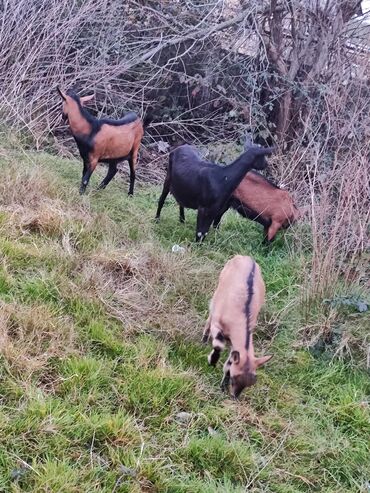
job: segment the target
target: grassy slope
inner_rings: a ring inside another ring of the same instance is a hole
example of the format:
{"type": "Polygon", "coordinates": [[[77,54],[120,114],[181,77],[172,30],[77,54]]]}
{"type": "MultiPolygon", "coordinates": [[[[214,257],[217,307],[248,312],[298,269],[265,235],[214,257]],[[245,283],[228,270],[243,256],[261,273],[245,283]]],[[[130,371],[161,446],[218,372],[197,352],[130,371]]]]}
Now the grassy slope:
{"type": "Polygon", "coordinates": [[[1,180],[0,187],[0,351],[0,492],[136,492],[145,491],[203,493],[248,491],[286,493],[316,491],[337,493],[367,491],[365,481],[370,478],[369,417],[366,397],[369,386],[368,376],[359,369],[347,367],[343,363],[317,359],[296,346],[299,319],[297,300],[304,262],[281,238],[268,253],[260,246],[260,228],[229,213],[218,234],[212,233],[203,246],[193,245],[195,214],[188,212],[186,226],[177,223],[177,210],[171,200],[164,208],[161,225],[152,222],[158,194],[157,188],[139,188],[133,200],[126,197],[126,184],[114,183],[106,191],[81,198],[76,194],[81,165],[44,155],[18,154],[6,149],[0,153],[1,180]],[[274,352],[274,360],[259,373],[257,385],[235,404],[219,391],[221,367],[213,372],[205,362],[209,349],[199,343],[210,297],[223,263],[235,253],[252,254],[260,264],[267,284],[268,301],[258,329],[257,352],[274,352]],[[170,253],[174,242],[187,246],[185,255],[170,253]]]}

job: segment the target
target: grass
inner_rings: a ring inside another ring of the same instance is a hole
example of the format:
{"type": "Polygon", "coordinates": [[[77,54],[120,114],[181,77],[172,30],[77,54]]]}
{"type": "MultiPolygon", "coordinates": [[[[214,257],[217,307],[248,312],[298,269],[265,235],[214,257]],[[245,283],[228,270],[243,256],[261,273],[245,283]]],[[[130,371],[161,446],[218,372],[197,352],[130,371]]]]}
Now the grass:
{"type": "MultiPolygon", "coordinates": [[[[304,326],[298,303],[308,256],[295,247],[293,234],[289,232],[267,251],[261,244],[260,227],[229,213],[219,232],[212,232],[202,246],[193,244],[195,214],[188,211],[186,225],[179,225],[173,199],[165,206],[161,223],[156,225],[153,220],[159,189],[140,185],[134,198],[126,197],[126,185],[116,181],[105,191],[81,197],[77,194],[80,164],[43,154],[24,154],[7,149],[1,150],[0,219],[0,492],[163,492],[174,493],[255,492],[292,493],[316,491],[330,493],[368,492],[370,475],[369,375],[354,360],[334,359],[302,349],[300,339],[304,326]],[[240,402],[233,402],[218,389],[222,371],[209,368],[206,359],[209,350],[199,343],[210,297],[216,284],[219,271],[228,258],[237,253],[253,255],[261,265],[267,288],[267,304],[261,316],[257,336],[257,351],[274,353],[274,359],[259,372],[257,385],[244,394],[240,402]],[[171,253],[172,244],[181,244],[187,249],[184,254],[171,253]]],[[[95,175],[91,188],[99,181],[95,175]]]]}

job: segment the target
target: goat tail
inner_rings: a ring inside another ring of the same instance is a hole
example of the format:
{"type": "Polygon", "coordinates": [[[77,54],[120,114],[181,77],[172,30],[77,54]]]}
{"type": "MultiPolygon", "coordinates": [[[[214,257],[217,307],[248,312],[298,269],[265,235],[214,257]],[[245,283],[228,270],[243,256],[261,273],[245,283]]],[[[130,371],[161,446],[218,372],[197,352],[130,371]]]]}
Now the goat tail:
{"type": "Polygon", "coordinates": [[[172,168],[173,158],[173,149],[170,149],[169,153],[168,170],[168,175],[170,176],[172,168]]]}

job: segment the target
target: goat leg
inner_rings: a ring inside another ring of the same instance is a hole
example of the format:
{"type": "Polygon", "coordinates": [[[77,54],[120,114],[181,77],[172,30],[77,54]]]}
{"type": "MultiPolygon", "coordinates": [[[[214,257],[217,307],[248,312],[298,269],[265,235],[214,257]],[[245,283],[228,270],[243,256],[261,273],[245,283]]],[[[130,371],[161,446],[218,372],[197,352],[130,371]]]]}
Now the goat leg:
{"type": "Polygon", "coordinates": [[[223,378],[221,382],[221,383],[220,387],[223,392],[225,392],[229,389],[228,388],[230,381],[230,372],[228,369],[228,371],[224,373],[223,378]]]}
{"type": "Polygon", "coordinates": [[[130,183],[129,188],[128,195],[132,196],[134,192],[134,187],[136,175],[135,170],[136,163],[136,159],[134,156],[134,152],[132,151],[129,158],[128,163],[129,161],[130,175],[130,183]]]}
{"type": "Polygon", "coordinates": [[[80,189],[79,190],[80,194],[83,194],[86,188],[86,185],[84,188],[83,184],[84,178],[88,170],[89,165],[89,161],[87,159],[83,159],[83,169],[82,173],[80,189]]]}
{"type": "Polygon", "coordinates": [[[185,218],[184,207],[180,205],[179,208],[179,219],[181,223],[184,223],[185,222],[185,218]]]}
{"type": "Polygon", "coordinates": [[[221,348],[219,347],[214,347],[211,352],[208,356],[208,361],[209,365],[213,366],[217,366],[216,365],[220,357],[221,352],[221,348]]]}
{"type": "Polygon", "coordinates": [[[215,229],[219,229],[220,222],[222,218],[222,215],[224,214],[221,214],[215,218],[213,222],[213,228],[215,229]]]}
{"type": "Polygon", "coordinates": [[[273,220],[269,228],[268,229],[267,239],[270,244],[275,238],[277,233],[281,226],[281,224],[273,220]]]}
{"type": "Polygon", "coordinates": [[[222,218],[226,211],[229,209],[230,205],[230,201],[229,200],[226,204],[220,211],[216,216],[213,222],[213,228],[215,229],[219,229],[219,225],[222,218]]]}
{"type": "Polygon", "coordinates": [[[211,321],[210,323],[211,317],[209,316],[206,323],[203,333],[202,339],[202,343],[206,344],[208,341],[210,333],[211,325],[211,321]]]}
{"type": "Polygon", "coordinates": [[[82,178],[80,179],[84,179],[83,178],[86,173],[88,169],[89,161],[87,159],[83,159],[83,167],[82,178]]]}
{"type": "Polygon", "coordinates": [[[221,382],[221,386],[220,386],[222,391],[227,391],[230,381],[230,371],[231,363],[230,354],[228,358],[226,361],[225,361],[223,369],[224,375],[223,373],[223,378],[221,382]]]}
{"type": "Polygon", "coordinates": [[[80,187],[80,194],[84,194],[85,191],[91,177],[91,176],[95,169],[97,164],[97,160],[96,162],[95,160],[88,163],[86,163],[86,168],[85,167],[85,162],[84,164],[84,168],[86,171],[83,176],[82,181],[80,187]]]}
{"type": "Polygon", "coordinates": [[[106,176],[102,181],[98,187],[98,191],[100,189],[105,189],[106,187],[112,179],[113,179],[117,172],[117,167],[118,163],[116,162],[109,164],[109,168],[106,176]]]}
{"type": "Polygon", "coordinates": [[[202,242],[205,237],[208,233],[210,227],[214,219],[214,215],[209,209],[203,208],[199,208],[198,211],[197,220],[196,233],[196,237],[195,242],[202,242]]]}
{"type": "Polygon", "coordinates": [[[163,186],[163,188],[162,193],[159,199],[157,211],[155,219],[158,223],[159,222],[161,211],[163,207],[165,201],[170,191],[170,176],[168,172],[163,186]]]}

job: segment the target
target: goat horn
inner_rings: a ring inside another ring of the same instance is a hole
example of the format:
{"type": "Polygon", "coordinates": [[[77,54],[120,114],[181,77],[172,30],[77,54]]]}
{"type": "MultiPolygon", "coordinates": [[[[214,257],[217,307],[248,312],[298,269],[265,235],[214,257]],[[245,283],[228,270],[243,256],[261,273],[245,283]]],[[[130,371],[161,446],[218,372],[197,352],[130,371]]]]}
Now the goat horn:
{"type": "Polygon", "coordinates": [[[64,93],[63,93],[58,85],[56,87],[57,91],[63,100],[66,100],[64,93]]]}
{"type": "Polygon", "coordinates": [[[253,142],[251,138],[250,134],[247,133],[245,136],[244,147],[245,151],[246,150],[250,147],[253,147],[253,142]]]}

